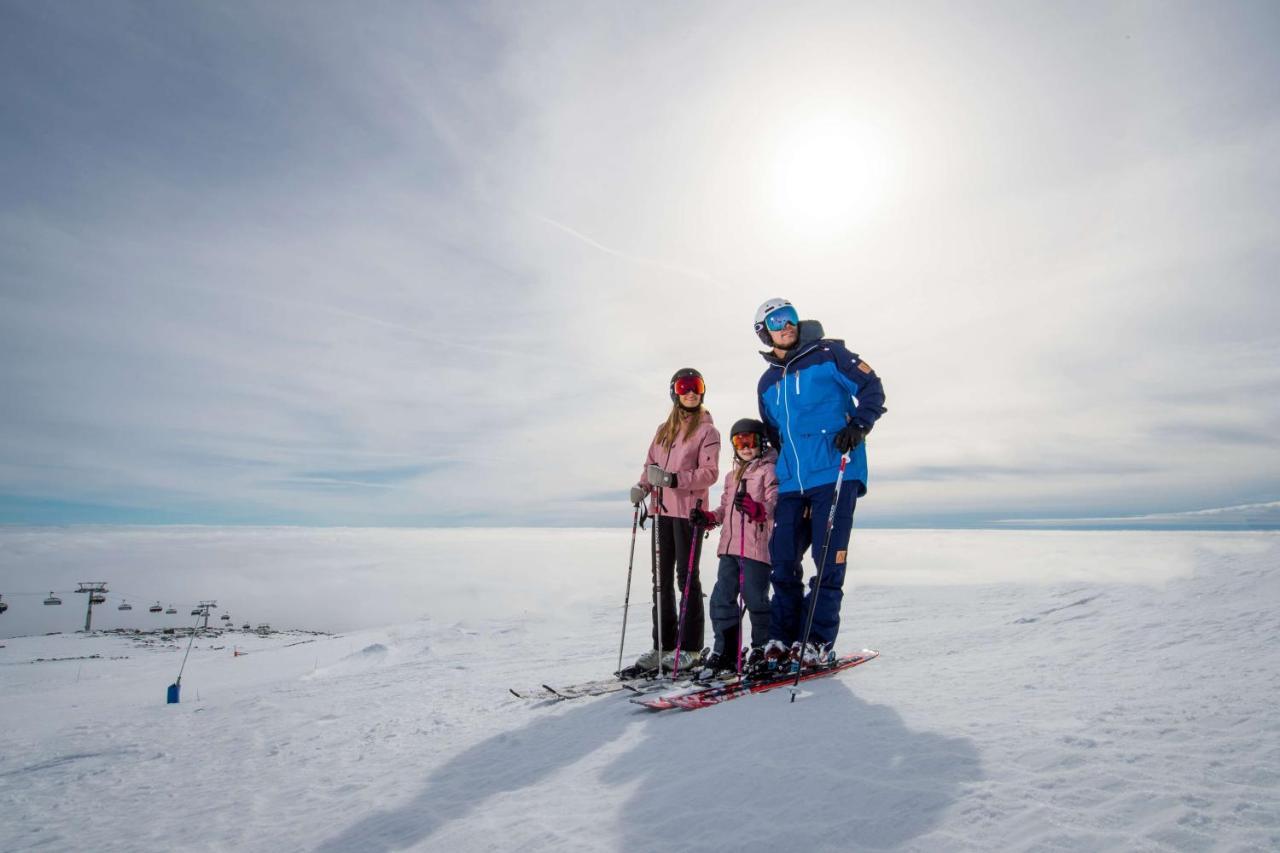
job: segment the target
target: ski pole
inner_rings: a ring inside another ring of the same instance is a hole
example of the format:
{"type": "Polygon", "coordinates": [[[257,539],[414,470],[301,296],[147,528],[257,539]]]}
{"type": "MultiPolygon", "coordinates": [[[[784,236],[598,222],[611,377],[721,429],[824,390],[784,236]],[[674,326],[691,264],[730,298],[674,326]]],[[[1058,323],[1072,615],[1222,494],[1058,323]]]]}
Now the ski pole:
{"type": "MultiPolygon", "coordinates": [[[[654,610],[656,614],[656,626],[655,649],[657,657],[657,677],[662,678],[662,657],[664,640],[662,612],[663,612],[661,575],[660,563],[661,559],[661,550],[659,532],[661,514],[655,514],[651,526],[652,540],[651,554],[654,583],[654,610]]],[[[662,504],[661,499],[661,486],[657,491],[655,513],[657,513],[662,504]]]]}
{"type": "MultiPolygon", "coordinates": [[[[740,532],[740,553],[738,561],[739,569],[738,620],[738,635],[736,673],[741,676],[743,667],[742,646],[743,615],[745,608],[745,595],[744,591],[745,577],[745,529],[746,519],[744,510],[739,510],[740,532]]],[[[746,494],[747,485],[744,471],[744,478],[740,482],[738,492],[739,497],[746,494]]]]}
{"type": "Polygon", "coordinates": [[[816,610],[816,605],[819,594],[833,529],[835,516],[846,466],[850,455],[846,452],[841,458],[841,462],[828,515],[822,557],[811,596],[811,601],[804,631],[801,637],[801,659],[797,668],[795,682],[792,688],[791,703],[795,700],[802,674],[804,648],[807,643],[816,610]]]}
{"type": "MultiPolygon", "coordinates": [[[[660,516],[667,511],[663,500],[663,487],[660,485],[656,487],[653,506],[654,520],[652,524],[653,542],[653,567],[655,588],[654,601],[657,635],[655,642],[655,649],[657,656],[657,677],[661,679],[663,672],[662,658],[665,641],[663,632],[661,571],[660,567],[661,557],[660,537],[658,532],[660,516]]],[[[664,471],[669,463],[675,444],[673,437],[663,464],[664,471]]]]}
{"type": "MultiPolygon", "coordinates": [[[[690,595],[689,591],[693,584],[696,568],[694,559],[700,533],[700,528],[698,524],[693,524],[689,559],[687,568],[686,579],[682,593],[681,605],[678,623],[674,665],[672,674],[673,680],[678,676],[680,665],[680,656],[688,602],[690,595]]],[[[702,499],[697,499],[695,506],[695,511],[701,511],[702,499]]]]}
{"type": "Polygon", "coordinates": [[[625,642],[633,568],[637,533],[637,529],[639,525],[640,505],[638,501],[634,506],[629,560],[628,564],[626,590],[624,601],[624,611],[617,672],[621,672],[625,642]]]}

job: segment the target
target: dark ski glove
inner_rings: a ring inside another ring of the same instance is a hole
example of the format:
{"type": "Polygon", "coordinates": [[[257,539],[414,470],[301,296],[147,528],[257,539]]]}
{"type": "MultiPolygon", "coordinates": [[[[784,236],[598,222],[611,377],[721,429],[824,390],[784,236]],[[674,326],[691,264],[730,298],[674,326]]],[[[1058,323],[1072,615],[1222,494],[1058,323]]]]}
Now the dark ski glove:
{"type": "Polygon", "coordinates": [[[851,452],[862,443],[867,433],[866,429],[859,425],[851,422],[847,425],[834,436],[834,445],[842,454],[851,452]]]}
{"type": "Polygon", "coordinates": [[[649,464],[646,474],[647,479],[650,484],[657,487],[673,488],[677,486],[677,479],[674,473],[665,471],[659,466],[655,464],[649,464]]]}
{"type": "Polygon", "coordinates": [[[713,529],[718,526],[718,522],[713,514],[695,507],[690,511],[689,520],[691,524],[696,528],[700,527],[709,530],[713,529]]]}
{"type": "Polygon", "coordinates": [[[754,523],[763,523],[766,519],[766,510],[764,505],[754,499],[748,494],[742,493],[737,496],[735,500],[734,505],[739,511],[743,512],[747,519],[754,523]]]}

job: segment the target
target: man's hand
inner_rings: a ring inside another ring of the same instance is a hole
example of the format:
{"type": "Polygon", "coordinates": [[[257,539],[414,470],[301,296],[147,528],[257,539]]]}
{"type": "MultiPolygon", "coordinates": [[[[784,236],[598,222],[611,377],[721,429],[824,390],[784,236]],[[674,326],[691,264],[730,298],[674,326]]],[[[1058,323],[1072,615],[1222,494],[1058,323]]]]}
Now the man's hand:
{"type": "Polygon", "coordinates": [[[842,454],[851,452],[861,444],[865,438],[868,431],[856,423],[850,422],[833,437],[835,446],[842,454]]]}

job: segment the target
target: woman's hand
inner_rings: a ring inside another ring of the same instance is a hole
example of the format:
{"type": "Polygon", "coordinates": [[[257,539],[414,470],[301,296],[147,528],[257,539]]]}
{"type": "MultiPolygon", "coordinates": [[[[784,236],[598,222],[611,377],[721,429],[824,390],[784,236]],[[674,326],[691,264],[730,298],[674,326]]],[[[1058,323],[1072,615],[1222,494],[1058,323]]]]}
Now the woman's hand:
{"type": "Polygon", "coordinates": [[[649,484],[656,487],[673,488],[677,486],[677,479],[674,473],[665,471],[658,464],[649,464],[646,474],[649,484]]]}

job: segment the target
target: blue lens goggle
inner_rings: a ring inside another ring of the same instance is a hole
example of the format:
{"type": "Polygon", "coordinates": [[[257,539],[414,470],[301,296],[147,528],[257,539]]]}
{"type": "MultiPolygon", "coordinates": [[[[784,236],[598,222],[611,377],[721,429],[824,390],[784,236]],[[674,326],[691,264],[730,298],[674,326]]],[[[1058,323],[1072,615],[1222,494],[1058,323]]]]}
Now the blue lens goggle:
{"type": "Polygon", "coordinates": [[[771,331],[780,331],[788,324],[792,324],[798,328],[799,321],[797,313],[793,306],[786,305],[779,308],[767,315],[764,321],[765,327],[771,331]]]}

